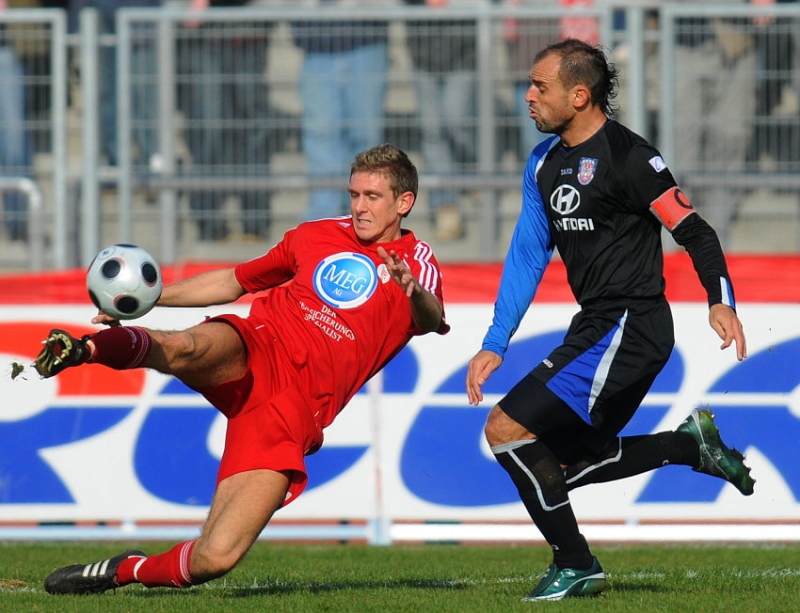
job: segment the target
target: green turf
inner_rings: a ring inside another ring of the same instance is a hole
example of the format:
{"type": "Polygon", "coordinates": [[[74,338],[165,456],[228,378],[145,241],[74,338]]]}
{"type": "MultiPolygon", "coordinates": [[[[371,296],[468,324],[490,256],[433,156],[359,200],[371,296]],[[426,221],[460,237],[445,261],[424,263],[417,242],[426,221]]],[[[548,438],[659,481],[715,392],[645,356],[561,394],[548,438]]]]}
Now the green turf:
{"type": "Polygon", "coordinates": [[[55,567],[74,562],[90,562],[113,555],[132,545],[152,554],[166,549],[166,544],[72,543],[0,543],[0,612],[67,613],[119,612],[123,613],[288,612],[434,612],[482,613],[537,610],[581,612],[646,613],[767,613],[800,611],[800,545],[706,546],[627,546],[594,548],[609,577],[609,588],[601,597],[542,603],[520,602],[549,562],[550,552],[543,546],[478,546],[434,545],[375,547],[363,545],[291,545],[259,542],[237,569],[224,578],[189,590],[145,589],[137,585],[95,596],[50,596],[42,590],[42,579],[55,567]]]}

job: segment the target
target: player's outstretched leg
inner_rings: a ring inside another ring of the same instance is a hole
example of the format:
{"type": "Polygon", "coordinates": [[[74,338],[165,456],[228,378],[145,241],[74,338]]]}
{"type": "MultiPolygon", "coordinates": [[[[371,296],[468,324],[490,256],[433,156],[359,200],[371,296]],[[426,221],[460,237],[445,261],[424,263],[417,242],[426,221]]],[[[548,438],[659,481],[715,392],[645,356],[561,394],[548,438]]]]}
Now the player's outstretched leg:
{"type": "Polygon", "coordinates": [[[554,564],[550,565],[545,575],[529,595],[521,600],[526,601],[559,600],[570,597],[589,596],[598,594],[606,588],[606,576],[596,557],[593,557],[593,563],[589,569],[583,570],[568,568],[559,568],[554,564]]]}
{"type": "Polygon", "coordinates": [[[698,445],[700,457],[700,464],[692,470],[721,478],[732,484],[743,494],[747,496],[753,494],[755,481],[750,475],[751,469],[744,464],[744,456],[737,450],[726,446],[721,439],[718,428],[714,422],[714,415],[707,409],[697,409],[690,414],[678,427],[676,431],[690,435],[698,445]]]}
{"type": "Polygon", "coordinates": [[[66,368],[79,365],[89,360],[89,351],[85,344],[87,336],[77,339],[71,336],[68,332],[58,329],[53,329],[42,343],[44,347],[34,361],[34,366],[41,377],[48,378],[56,375],[66,368]]]}
{"type": "Polygon", "coordinates": [[[111,558],[90,564],[73,564],[58,569],[51,573],[44,581],[44,589],[51,594],[88,594],[101,593],[121,586],[116,581],[117,569],[123,561],[133,558],[145,559],[146,555],[142,552],[137,550],[129,550],[111,558]]]}

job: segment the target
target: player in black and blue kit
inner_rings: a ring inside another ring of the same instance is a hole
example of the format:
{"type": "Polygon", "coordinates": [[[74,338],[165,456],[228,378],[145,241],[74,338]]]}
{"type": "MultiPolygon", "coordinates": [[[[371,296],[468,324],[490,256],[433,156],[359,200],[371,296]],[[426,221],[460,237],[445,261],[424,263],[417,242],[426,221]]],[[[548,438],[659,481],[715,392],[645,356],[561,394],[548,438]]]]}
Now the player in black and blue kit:
{"type": "Polygon", "coordinates": [[[665,227],[688,252],[708,297],[710,324],[723,341],[722,348],[735,344],[738,360],[746,357],[745,337],[735,309],[733,289],[717,234],[697,213],[678,186],[657,149],[610,117],[618,74],[599,49],[572,39],[548,46],[535,57],[526,101],[539,131],[555,134],[533,150],[523,176],[523,207],[506,258],[492,323],[477,354],[469,363],[466,386],[471,405],[483,400],[481,387],[502,362],[507,346],[533,299],[555,248],[565,263],[569,284],[580,307],[563,341],[490,411],[484,432],[493,453],[517,486],[522,502],[554,553],[553,565],[525,600],[552,600],[599,593],[606,587],[605,573],[581,534],[569,501],[569,491],[584,485],[621,479],[669,464],[681,464],[728,481],[746,495],[752,494],[754,483],[740,453],[724,445],[709,410],[696,410],[674,431],[638,436],[617,436],[634,414],[669,357],[674,343],[673,319],[664,292],[661,228],[665,227]]]}

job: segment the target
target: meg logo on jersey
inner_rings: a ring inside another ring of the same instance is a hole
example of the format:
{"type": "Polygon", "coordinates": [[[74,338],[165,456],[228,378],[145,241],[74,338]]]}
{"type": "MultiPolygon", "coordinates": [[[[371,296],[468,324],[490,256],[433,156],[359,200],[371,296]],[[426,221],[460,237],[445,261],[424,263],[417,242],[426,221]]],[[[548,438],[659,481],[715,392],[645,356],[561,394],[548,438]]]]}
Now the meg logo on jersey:
{"type": "Polygon", "coordinates": [[[336,308],[345,309],[355,308],[366,302],[372,295],[376,289],[378,276],[374,263],[364,255],[348,252],[343,252],[328,257],[321,261],[314,272],[313,283],[316,292],[324,302],[336,308]]]}

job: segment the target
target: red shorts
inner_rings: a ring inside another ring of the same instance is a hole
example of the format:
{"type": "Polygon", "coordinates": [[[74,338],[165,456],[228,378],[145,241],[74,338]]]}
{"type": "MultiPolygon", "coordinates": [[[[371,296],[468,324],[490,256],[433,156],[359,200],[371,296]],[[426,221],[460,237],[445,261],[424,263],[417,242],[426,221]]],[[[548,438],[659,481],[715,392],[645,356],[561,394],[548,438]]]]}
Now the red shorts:
{"type": "Polygon", "coordinates": [[[308,483],[304,456],[317,451],[322,443],[322,431],[313,418],[315,411],[309,404],[311,396],[306,389],[307,366],[297,366],[288,360],[278,340],[263,326],[256,327],[253,321],[233,315],[222,315],[208,320],[227,323],[235,328],[247,347],[247,373],[241,379],[224,383],[214,387],[197,389],[207,400],[228,418],[225,445],[217,477],[217,483],[235,474],[257,469],[291,472],[291,479],[285,505],[300,495],[308,483]]]}

